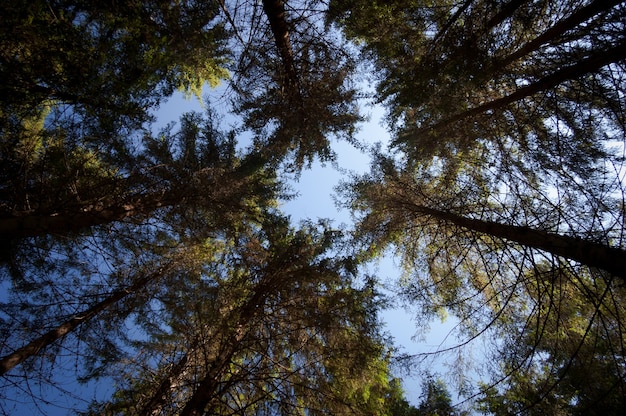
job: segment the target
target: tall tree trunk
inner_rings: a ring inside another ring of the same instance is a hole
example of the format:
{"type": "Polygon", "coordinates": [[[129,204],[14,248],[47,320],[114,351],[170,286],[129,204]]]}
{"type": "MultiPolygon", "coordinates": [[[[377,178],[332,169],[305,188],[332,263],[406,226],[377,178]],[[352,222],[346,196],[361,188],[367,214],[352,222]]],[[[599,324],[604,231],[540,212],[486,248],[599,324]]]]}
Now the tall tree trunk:
{"type": "Polygon", "coordinates": [[[123,220],[131,217],[147,215],[159,208],[179,204],[189,200],[195,194],[188,189],[174,189],[150,194],[131,196],[121,201],[106,200],[106,202],[97,202],[84,206],[76,206],[64,211],[43,214],[19,213],[13,216],[0,218],[0,238],[7,240],[51,234],[64,235],[73,232],[77,232],[90,227],[123,220]]]}
{"type": "Polygon", "coordinates": [[[494,67],[501,70],[519,59],[535,51],[540,47],[553,40],[567,31],[572,29],[578,25],[601,13],[609,10],[620,3],[624,0],[596,0],[591,3],[581,8],[566,18],[556,23],[555,25],[524,45],[518,50],[502,59],[496,61],[494,67]]]}
{"type": "Polygon", "coordinates": [[[34,356],[44,349],[74,330],[79,326],[93,318],[106,309],[120,301],[129,295],[134,294],[145,286],[150,282],[163,275],[164,269],[162,268],[156,272],[148,275],[138,280],[129,287],[115,292],[85,311],[78,314],[67,321],[30,342],[26,345],[7,355],[0,360],[0,375],[4,374],[30,357],[34,356]]]}
{"type": "Polygon", "coordinates": [[[412,212],[422,215],[427,215],[446,222],[451,223],[466,229],[515,242],[524,246],[541,250],[559,256],[573,260],[587,266],[604,270],[626,281],[626,250],[608,246],[579,238],[557,234],[522,226],[516,226],[469,218],[448,212],[419,205],[401,203],[412,212]]]}
{"type": "Polygon", "coordinates": [[[271,30],[283,64],[287,77],[288,86],[296,89],[299,83],[295,65],[293,51],[290,39],[289,28],[286,20],[284,2],[281,0],[263,0],[263,9],[269,21],[271,30]]]}
{"type": "Polygon", "coordinates": [[[254,175],[270,159],[269,150],[262,149],[243,158],[241,165],[234,170],[225,172],[215,172],[208,168],[198,170],[185,179],[179,179],[176,183],[172,183],[168,189],[150,190],[146,193],[126,195],[120,198],[108,196],[102,199],[51,212],[18,212],[0,217],[0,243],[17,239],[51,234],[62,235],[79,232],[88,228],[104,224],[123,221],[135,217],[143,218],[148,217],[160,208],[181,206],[186,205],[190,207],[244,212],[248,209],[239,203],[245,198],[249,196],[261,187],[265,191],[267,186],[260,184],[254,175]]]}
{"type": "Polygon", "coordinates": [[[420,128],[417,132],[434,132],[443,130],[450,127],[454,123],[486,112],[490,110],[500,109],[512,103],[557,86],[567,81],[575,79],[587,74],[592,73],[607,65],[623,60],[626,56],[626,44],[622,43],[605,51],[596,51],[587,58],[582,60],[575,64],[561,69],[549,75],[521,88],[507,96],[488,102],[438,122],[430,126],[420,128]]]}
{"type": "Polygon", "coordinates": [[[199,416],[204,414],[204,410],[208,404],[214,397],[220,383],[225,370],[240,346],[241,341],[243,340],[249,329],[247,325],[238,325],[233,333],[226,342],[219,354],[213,361],[207,373],[197,386],[192,396],[185,405],[179,416],[199,416]]]}
{"type": "Polygon", "coordinates": [[[166,376],[160,383],[150,399],[138,414],[147,416],[150,415],[157,415],[162,414],[161,409],[167,398],[170,393],[174,388],[173,384],[183,373],[189,360],[190,355],[192,354],[197,346],[199,341],[196,338],[190,345],[186,346],[186,352],[180,360],[174,364],[166,376]]]}
{"type": "MultiPolygon", "coordinates": [[[[215,396],[225,370],[240,347],[241,343],[248,333],[251,327],[252,322],[259,312],[263,310],[263,305],[267,296],[273,291],[277,276],[271,276],[266,280],[261,282],[257,285],[251,298],[242,306],[240,314],[233,327],[230,335],[218,355],[213,361],[206,375],[199,383],[192,396],[185,405],[179,416],[198,416],[203,415],[206,407],[215,396]]],[[[266,270],[266,275],[270,274],[266,270]]]]}

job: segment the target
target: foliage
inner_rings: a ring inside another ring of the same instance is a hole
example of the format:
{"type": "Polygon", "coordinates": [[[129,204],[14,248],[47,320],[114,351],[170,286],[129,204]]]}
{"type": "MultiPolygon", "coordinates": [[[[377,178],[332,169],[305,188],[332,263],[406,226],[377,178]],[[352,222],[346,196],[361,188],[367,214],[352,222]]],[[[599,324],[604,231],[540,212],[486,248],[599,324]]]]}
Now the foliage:
{"type": "Polygon", "coordinates": [[[334,137],[354,141],[355,124],[362,120],[357,104],[358,93],[352,79],[355,66],[354,58],[338,33],[323,27],[319,18],[325,11],[324,2],[305,1],[300,4],[285,4],[281,1],[266,0],[261,4],[236,3],[236,8],[228,11],[233,26],[239,36],[235,48],[244,48],[234,66],[232,86],[236,92],[235,110],[243,119],[245,127],[253,132],[255,146],[263,151],[263,157],[267,163],[275,165],[285,161],[285,156],[291,156],[286,160],[290,170],[297,174],[305,167],[309,167],[316,156],[322,161],[331,161],[335,156],[329,141],[334,137]],[[282,29],[271,37],[267,37],[268,25],[274,31],[282,29]]]}
{"type": "Polygon", "coordinates": [[[453,409],[450,395],[444,383],[441,379],[435,379],[431,376],[424,381],[422,387],[424,397],[417,409],[419,415],[440,416],[447,416],[457,414],[453,409]]]}
{"type": "Polygon", "coordinates": [[[0,310],[3,404],[18,390],[37,405],[46,402],[31,389],[34,384],[61,387],[60,376],[88,383],[116,383],[112,396],[93,399],[87,414],[348,414],[381,415],[464,414],[453,405],[448,387],[434,377],[424,379],[422,402],[411,407],[391,369],[393,349],[381,331],[378,313],[385,306],[377,277],[364,275],[367,264],[395,248],[405,273],[397,282],[403,300],[417,309],[423,325],[450,312],[457,320],[458,351],[482,337],[486,358],[481,382],[457,388],[482,413],[610,414],[624,408],[624,280],[626,276],[623,151],[626,121],[624,117],[625,3],[618,1],[532,1],[316,0],[95,2],[34,0],[3,3],[0,27],[0,276],[0,310]],[[326,221],[294,224],[278,210],[290,179],[317,160],[334,161],[333,139],[354,141],[362,92],[355,73],[366,66],[375,89],[374,100],[386,107],[392,139],[389,150],[373,149],[371,173],[347,179],[340,192],[357,222],[349,238],[326,221]],[[210,98],[203,114],[190,113],[156,130],[151,113],[176,90],[199,97],[205,84],[214,87],[227,80],[219,112],[210,98]],[[219,116],[234,120],[230,131],[221,131],[219,116]]]}
{"type": "MultiPolygon", "coordinates": [[[[353,65],[335,44],[307,33],[317,6],[303,14],[276,14],[269,5],[250,21],[229,16],[230,5],[192,1],[109,4],[67,1],[3,4],[0,70],[3,76],[0,124],[2,166],[0,228],[3,244],[1,317],[3,386],[19,392],[38,407],[42,398],[28,393],[30,382],[63,390],[57,379],[73,375],[82,382],[117,382],[114,396],[93,403],[92,411],[116,414],[253,412],[257,414],[334,413],[385,414],[389,375],[387,345],[378,331],[379,297],[371,280],[359,287],[357,262],[339,249],[339,233],[324,225],[307,224],[296,230],[276,210],[279,198],[287,198],[277,169],[292,156],[295,170],[316,157],[329,158],[328,133],[350,136],[359,118],[348,78],[353,65]],[[244,148],[241,127],[224,133],[210,104],[205,114],[184,114],[179,122],[153,132],[149,123],[151,110],[178,88],[198,96],[205,82],[212,86],[228,76],[227,67],[236,75],[232,82],[236,110],[244,114],[243,125],[255,134],[252,147],[244,148]],[[233,41],[237,31],[251,31],[260,23],[280,28],[240,45],[233,41]],[[271,55],[259,51],[259,46],[296,56],[294,67],[270,65],[271,55]],[[293,40],[297,53],[278,42],[285,22],[299,22],[293,40]],[[262,59],[263,79],[238,69],[252,53],[262,59]],[[258,98],[275,95],[276,86],[288,87],[277,106],[258,98]],[[298,86],[281,84],[285,71],[296,74],[298,86]],[[268,123],[282,123],[275,132],[258,125],[265,116],[268,123]],[[233,32],[224,30],[227,20],[233,32]]],[[[13,400],[3,389],[3,413],[13,400]]]]}
{"type": "Polygon", "coordinates": [[[511,326],[527,330],[514,332],[508,327],[501,327],[502,350],[506,351],[500,364],[502,371],[512,374],[502,386],[485,386],[480,402],[482,410],[495,414],[508,414],[512,412],[532,414],[609,414],[624,407],[624,377],[623,370],[624,356],[620,346],[624,341],[623,323],[619,318],[622,313],[623,286],[607,276],[573,275],[566,270],[554,270],[541,263],[526,279],[528,294],[524,306],[527,311],[510,314],[511,326]]]}
{"type": "Polygon", "coordinates": [[[122,4],[107,4],[100,2],[75,2],[71,1],[45,2],[18,1],[3,5],[2,40],[2,64],[0,68],[3,77],[2,130],[24,111],[28,114],[49,100],[59,101],[72,106],[74,112],[86,112],[85,116],[109,117],[108,124],[120,117],[146,117],[145,109],[171,94],[176,87],[189,92],[197,91],[206,80],[213,85],[226,75],[224,68],[225,54],[221,44],[225,38],[224,30],[216,19],[218,10],[216,5],[190,1],[174,3],[155,0],[150,2],[126,2],[122,4]]]}
{"type": "Polygon", "coordinates": [[[182,408],[182,414],[218,414],[247,411],[256,414],[296,414],[307,411],[313,414],[338,414],[348,411],[355,414],[381,414],[387,374],[382,355],[383,347],[376,333],[375,313],[377,309],[375,295],[368,286],[360,290],[351,289],[341,262],[325,256],[338,235],[330,229],[317,227],[311,224],[300,230],[286,230],[286,220],[271,217],[257,230],[240,230],[227,245],[234,247],[214,263],[205,263],[201,275],[190,281],[179,281],[174,289],[165,287],[146,312],[138,315],[139,323],[149,335],[147,342],[139,342],[134,346],[140,354],[114,371],[121,386],[113,402],[97,408],[98,413],[124,414],[169,413],[182,408]]]}
{"type": "Polygon", "coordinates": [[[623,281],[624,271],[611,268],[624,257],[623,165],[624,105],[623,2],[496,2],[468,1],[463,3],[407,1],[371,2],[331,1],[329,18],[360,44],[363,54],[376,67],[377,99],[386,106],[393,138],[388,156],[376,151],[371,174],[353,179],[343,187],[347,202],[357,216],[356,236],[374,256],[395,245],[407,272],[401,289],[407,302],[417,306],[422,319],[451,312],[459,321],[459,349],[482,336],[500,367],[492,370],[492,380],[470,394],[466,385],[460,389],[473,398],[487,392],[485,410],[504,414],[520,412],[588,412],[601,394],[607,398],[605,412],[616,412],[623,405],[609,397],[619,396],[623,383],[621,351],[613,346],[609,354],[599,345],[620,345],[622,318],[617,311],[606,324],[597,288],[605,287],[612,297],[619,298],[614,281],[623,281]],[[576,364],[588,344],[588,354],[609,362],[610,371],[594,367],[593,383],[576,383],[576,364]],[[579,336],[572,348],[563,348],[560,328],[573,328],[568,310],[556,306],[561,298],[578,299],[571,309],[584,320],[576,325],[579,336]],[[562,276],[581,292],[561,295],[560,279],[543,279],[545,297],[537,302],[531,277],[537,275],[562,276]],[[615,261],[601,258],[596,248],[616,254],[615,261]],[[574,250],[574,241],[590,248],[574,250]],[[516,354],[521,344],[534,346],[516,354]],[[595,332],[596,325],[612,330],[595,332]],[[586,260],[574,253],[590,253],[586,260]]]}

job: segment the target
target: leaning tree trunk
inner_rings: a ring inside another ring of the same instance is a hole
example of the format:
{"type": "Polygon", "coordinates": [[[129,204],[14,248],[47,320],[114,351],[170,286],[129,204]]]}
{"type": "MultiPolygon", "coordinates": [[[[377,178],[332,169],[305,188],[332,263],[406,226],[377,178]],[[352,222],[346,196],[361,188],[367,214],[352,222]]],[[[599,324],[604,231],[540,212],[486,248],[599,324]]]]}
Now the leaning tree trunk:
{"type": "Polygon", "coordinates": [[[508,225],[496,222],[474,219],[448,212],[419,205],[410,205],[409,210],[421,215],[426,215],[459,226],[463,228],[514,242],[527,247],[537,249],[572,260],[587,266],[604,270],[626,281],[626,250],[620,248],[612,247],[580,238],[553,233],[522,226],[508,225]]]}
{"type": "Polygon", "coordinates": [[[0,217],[0,242],[45,235],[65,235],[82,231],[92,227],[134,218],[146,218],[160,208],[181,206],[185,204],[197,206],[201,204],[210,209],[215,209],[219,206],[241,200],[240,192],[246,192],[239,187],[258,168],[258,164],[251,164],[246,171],[235,171],[224,176],[215,176],[207,169],[202,169],[191,175],[186,182],[182,180],[172,184],[167,189],[155,190],[144,193],[130,193],[121,197],[111,196],[81,205],[75,205],[52,212],[19,212],[0,217]],[[224,187],[223,183],[235,179],[237,186],[224,187]],[[235,192],[238,196],[234,197],[235,192]]]}
{"type": "Polygon", "coordinates": [[[163,406],[167,401],[169,394],[175,389],[174,384],[184,372],[190,357],[194,353],[199,341],[197,339],[186,347],[186,352],[181,359],[177,361],[166,375],[160,382],[156,388],[152,396],[138,414],[141,415],[157,415],[162,414],[161,410],[163,406]]]}
{"type": "Polygon", "coordinates": [[[496,61],[495,65],[499,68],[504,68],[521,58],[537,50],[552,41],[559,36],[601,13],[609,10],[620,3],[624,0],[596,0],[591,3],[581,8],[566,18],[558,22],[553,26],[524,45],[516,51],[502,59],[496,61]]]}
{"type": "Polygon", "coordinates": [[[225,344],[223,345],[219,354],[212,362],[206,375],[198,384],[194,392],[181,411],[180,416],[199,416],[205,414],[205,408],[215,397],[223,375],[228,366],[239,349],[241,343],[248,334],[251,328],[252,322],[257,315],[263,311],[263,306],[268,296],[276,289],[276,285],[280,283],[278,274],[266,272],[267,278],[256,286],[253,294],[240,309],[240,313],[225,344]]]}
{"type": "Polygon", "coordinates": [[[136,293],[152,281],[163,275],[164,269],[162,268],[155,272],[143,277],[127,288],[116,291],[101,301],[41,336],[33,340],[26,345],[0,359],[0,375],[3,375],[27,359],[36,355],[42,350],[56,342],[81,325],[92,319],[97,315],[128,296],[136,293]]]}
{"type": "Polygon", "coordinates": [[[579,78],[584,75],[595,72],[601,68],[612,63],[618,62],[626,58],[626,43],[622,43],[604,51],[595,51],[588,57],[572,65],[565,67],[530,84],[520,88],[514,92],[501,98],[490,101],[442,120],[432,125],[420,128],[417,132],[437,132],[449,128],[452,124],[474,116],[482,114],[490,110],[494,110],[501,109],[510,104],[541,92],[555,87],[565,82],[579,78]]]}
{"type": "Polygon", "coordinates": [[[0,218],[0,239],[8,240],[52,234],[57,235],[64,235],[107,223],[120,221],[135,216],[146,215],[159,208],[177,204],[185,200],[185,195],[179,190],[172,190],[168,191],[150,194],[133,196],[121,201],[112,201],[108,204],[96,203],[85,206],[77,206],[67,210],[45,214],[36,214],[26,213],[0,218]]]}
{"type": "Polygon", "coordinates": [[[292,46],[290,39],[289,28],[286,20],[284,2],[281,0],[263,0],[263,9],[269,21],[271,30],[283,64],[287,77],[288,86],[292,88],[297,88],[298,84],[298,77],[295,64],[292,46]]]}

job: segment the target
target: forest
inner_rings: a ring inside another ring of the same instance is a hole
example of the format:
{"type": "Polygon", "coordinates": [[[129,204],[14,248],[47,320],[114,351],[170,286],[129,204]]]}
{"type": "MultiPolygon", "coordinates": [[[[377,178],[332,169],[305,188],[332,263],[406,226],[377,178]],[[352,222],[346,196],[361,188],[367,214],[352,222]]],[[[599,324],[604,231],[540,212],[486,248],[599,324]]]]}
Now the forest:
{"type": "Polygon", "coordinates": [[[0,415],[384,415],[624,415],[626,402],[626,2],[618,0],[13,0],[0,3],[0,415]],[[296,198],[298,179],[316,163],[326,163],[343,176],[332,198],[353,220],[339,225],[335,218],[294,220],[282,207],[296,198]],[[388,334],[381,315],[399,304],[413,313],[410,331],[421,333],[452,319],[452,345],[425,356],[406,353],[388,334]],[[361,174],[340,168],[336,150],[343,142],[367,156],[370,165],[361,174]],[[201,111],[184,112],[169,120],[156,114],[177,93],[200,103],[201,111]],[[388,144],[368,135],[368,110],[372,106],[383,108],[388,144]],[[423,374],[420,399],[410,401],[401,380],[405,371],[423,374]],[[390,256],[399,265],[396,277],[377,273],[376,265],[390,256]],[[444,367],[432,371],[430,358],[447,354],[444,367]]]}

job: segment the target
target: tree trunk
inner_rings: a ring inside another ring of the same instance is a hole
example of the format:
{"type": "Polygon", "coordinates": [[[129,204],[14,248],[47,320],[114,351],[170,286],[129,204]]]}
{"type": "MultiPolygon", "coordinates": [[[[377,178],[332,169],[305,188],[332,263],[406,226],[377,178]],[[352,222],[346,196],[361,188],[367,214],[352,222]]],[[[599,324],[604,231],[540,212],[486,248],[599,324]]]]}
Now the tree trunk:
{"type": "Polygon", "coordinates": [[[55,234],[62,235],[80,231],[87,228],[116,221],[121,221],[129,217],[143,213],[148,213],[162,206],[172,205],[174,201],[168,200],[164,195],[159,194],[155,195],[146,195],[135,197],[123,202],[104,206],[99,206],[95,204],[84,207],[77,206],[73,211],[57,212],[49,214],[20,214],[10,217],[0,218],[0,237],[8,240],[27,237],[33,237],[48,234],[55,234]]]}
{"type": "Polygon", "coordinates": [[[156,272],[142,278],[129,287],[115,292],[106,298],[85,311],[80,313],[57,327],[51,330],[8,355],[4,357],[0,360],[0,375],[4,374],[27,359],[37,354],[43,349],[49,346],[98,314],[121,300],[127,296],[136,292],[147,285],[150,282],[163,274],[163,268],[156,272]]]}
{"type": "Polygon", "coordinates": [[[409,210],[419,214],[426,215],[457,225],[466,229],[515,242],[524,246],[540,250],[569,259],[590,267],[604,270],[626,281],[626,250],[608,246],[579,238],[533,229],[528,227],[508,225],[495,222],[469,218],[448,212],[418,205],[410,205],[409,210]]]}
{"type": "Polygon", "coordinates": [[[184,371],[190,356],[197,346],[198,342],[197,340],[190,345],[186,347],[187,349],[185,354],[179,361],[175,363],[166,376],[159,384],[155,392],[148,402],[138,414],[141,415],[157,415],[161,414],[161,409],[171,391],[174,389],[173,383],[184,371]]]}
{"type": "Polygon", "coordinates": [[[486,112],[490,110],[500,109],[512,103],[557,86],[567,81],[578,78],[586,74],[594,72],[607,65],[623,60],[626,56],[626,44],[622,43],[605,51],[596,51],[587,58],[582,60],[575,64],[564,68],[557,71],[526,86],[520,88],[511,94],[503,97],[483,104],[438,122],[433,125],[420,128],[417,132],[431,132],[440,131],[450,127],[454,123],[486,112]]]}
{"type": "Polygon", "coordinates": [[[237,351],[241,342],[247,333],[247,327],[243,325],[238,325],[235,331],[225,344],[220,353],[214,360],[211,365],[207,374],[197,386],[192,396],[185,405],[179,416],[198,416],[203,415],[205,409],[208,404],[214,397],[223,374],[228,365],[237,351]]]}
{"type": "Polygon", "coordinates": [[[258,284],[251,298],[245,303],[229,337],[218,355],[213,361],[206,375],[199,383],[192,396],[185,405],[179,416],[198,416],[203,415],[206,407],[215,396],[225,370],[240,346],[240,344],[247,334],[250,328],[252,320],[261,311],[266,298],[273,289],[276,275],[263,282],[258,284]]]}
{"type": "Polygon", "coordinates": [[[286,20],[284,4],[283,0],[263,0],[263,9],[269,21],[271,30],[283,64],[286,73],[289,86],[293,88],[297,87],[299,83],[296,69],[294,59],[292,46],[290,41],[289,28],[286,20]]]}
{"type": "Polygon", "coordinates": [[[175,205],[183,202],[190,193],[179,190],[169,190],[171,191],[129,197],[124,201],[110,201],[110,204],[96,203],[85,206],[78,206],[73,209],[49,214],[38,214],[22,213],[9,217],[0,218],[0,239],[8,240],[52,234],[62,235],[83,230],[90,227],[123,220],[134,216],[147,215],[157,209],[162,207],[175,205]]]}
{"type": "Polygon", "coordinates": [[[600,13],[604,12],[621,3],[624,0],[596,0],[575,12],[571,15],[557,23],[552,27],[526,44],[515,52],[496,62],[494,66],[501,70],[522,57],[527,55],[561,35],[600,13]]]}

